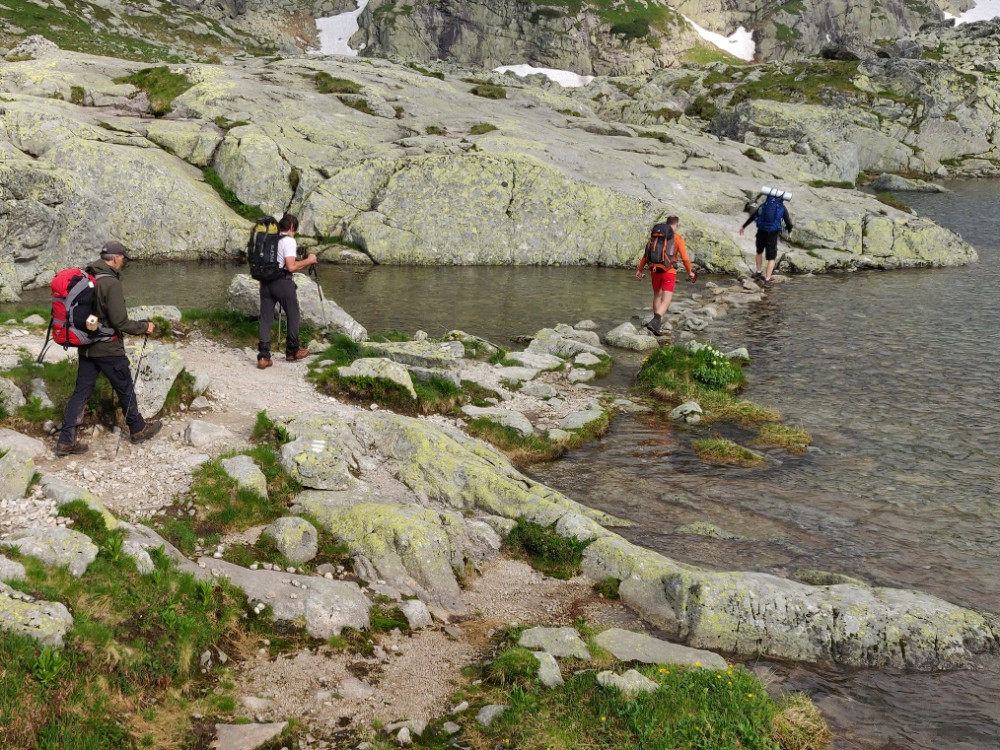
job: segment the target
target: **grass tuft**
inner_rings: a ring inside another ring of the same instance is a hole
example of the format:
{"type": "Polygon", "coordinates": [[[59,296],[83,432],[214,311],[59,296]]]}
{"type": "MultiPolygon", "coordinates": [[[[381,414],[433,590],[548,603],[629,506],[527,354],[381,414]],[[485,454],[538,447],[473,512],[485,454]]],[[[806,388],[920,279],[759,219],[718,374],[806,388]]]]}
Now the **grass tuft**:
{"type": "Polygon", "coordinates": [[[563,537],[554,530],[554,525],[546,527],[520,517],[505,539],[505,548],[508,553],[524,556],[534,568],[554,578],[567,579],[579,574],[584,549],[589,545],[590,541],[582,541],[574,537],[563,537]]]}

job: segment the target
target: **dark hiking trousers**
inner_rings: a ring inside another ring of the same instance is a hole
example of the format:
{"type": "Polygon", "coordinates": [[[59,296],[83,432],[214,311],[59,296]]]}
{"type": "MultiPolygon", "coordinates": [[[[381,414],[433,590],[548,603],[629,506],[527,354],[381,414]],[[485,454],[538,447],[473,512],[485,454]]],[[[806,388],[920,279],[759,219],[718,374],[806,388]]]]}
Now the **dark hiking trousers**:
{"type": "Polygon", "coordinates": [[[260,314],[258,358],[271,359],[270,347],[271,333],[275,312],[275,305],[279,304],[284,311],[287,320],[286,355],[293,355],[299,350],[299,337],[300,315],[296,286],[291,276],[270,282],[260,282],[260,314]]]}
{"type": "Polygon", "coordinates": [[[94,390],[99,374],[104,373],[118,397],[130,434],[134,435],[145,427],[145,422],[138,410],[128,358],[122,355],[114,356],[92,357],[84,356],[81,350],[75,389],[67,405],[58,442],[63,445],[71,445],[75,442],[77,429],[82,420],[87,403],[94,390]]]}

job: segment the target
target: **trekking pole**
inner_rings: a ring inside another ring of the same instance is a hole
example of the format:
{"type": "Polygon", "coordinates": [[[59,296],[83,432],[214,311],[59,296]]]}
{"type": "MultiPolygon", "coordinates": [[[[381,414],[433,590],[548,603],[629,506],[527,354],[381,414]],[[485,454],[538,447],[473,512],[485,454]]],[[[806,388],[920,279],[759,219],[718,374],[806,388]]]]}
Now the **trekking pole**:
{"type": "Polygon", "coordinates": [[[325,327],[329,321],[328,321],[325,304],[325,296],[322,290],[318,277],[318,272],[316,268],[316,263],[310,266],[309,274],[313,276],[316,286],[321,305],[323,320],[323,326],[325,327]]]}
{"type": "MultiPolygon", "coordinates": [[[[124,418],[126,425],[131,405],[136,399],[135,395],[136,385],[138,379],[142,361],[144,357],[149,334],[145,334],[139,358],[136,365],[136,371],[132,383],[132,389],[125,408],[124,418]]],[[[123,428],[119,428],[119,436],[116,447],[115,456],[117,458],[123,434],[123,428]]],[[[137,401],[136,406],[138,410],[137,401]]]]}

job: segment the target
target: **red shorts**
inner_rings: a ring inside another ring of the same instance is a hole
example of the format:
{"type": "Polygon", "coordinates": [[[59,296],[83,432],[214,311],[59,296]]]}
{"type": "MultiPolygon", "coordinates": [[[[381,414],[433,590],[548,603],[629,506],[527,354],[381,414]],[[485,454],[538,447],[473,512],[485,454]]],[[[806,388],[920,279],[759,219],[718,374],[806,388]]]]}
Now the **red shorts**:
{"type": "Polygon", "coordinates": [[[651,281],[654,292],[659,291],[664,291],[673,292],[675,288],[676,277],[677,275],[676,270],[671,270],[667,271],[655,271],[651,272],[651,281]]]}

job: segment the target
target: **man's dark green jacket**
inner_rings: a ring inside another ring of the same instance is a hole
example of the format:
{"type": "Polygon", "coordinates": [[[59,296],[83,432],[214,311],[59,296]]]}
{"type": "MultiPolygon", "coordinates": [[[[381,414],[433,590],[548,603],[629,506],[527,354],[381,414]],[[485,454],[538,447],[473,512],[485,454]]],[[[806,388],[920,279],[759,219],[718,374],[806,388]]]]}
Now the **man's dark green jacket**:
{"type": "Polygon", "coordinates": [[[80,356],[92,357],[125,356],[123,334],[141,335],[146,333],[147,321],[134,321],[129,319],[119,273],[102,260],[98,260],[87,267],[86,271],[96,277],[94,311],[101,323],[114,329],[118,335],[113,341],[102,341],[80,348],[80,356]]]}

